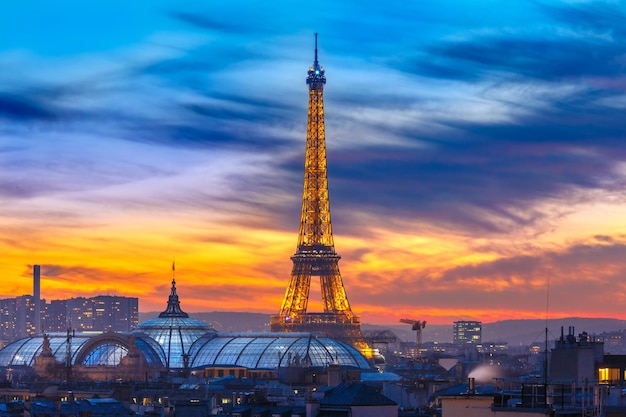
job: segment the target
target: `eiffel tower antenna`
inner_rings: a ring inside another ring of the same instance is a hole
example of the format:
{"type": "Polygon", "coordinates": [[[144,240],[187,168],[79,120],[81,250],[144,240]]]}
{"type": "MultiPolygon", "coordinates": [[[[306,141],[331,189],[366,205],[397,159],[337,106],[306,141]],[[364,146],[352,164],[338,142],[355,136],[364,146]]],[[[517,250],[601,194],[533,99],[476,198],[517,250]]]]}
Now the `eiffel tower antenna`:
{"type": "Polygon", "coordinates": [[[360,318],[352,312],[343,283],[338,264],[340,257],[335,251],[332,232],[328,186],[323,95],[324,86],[326,82],[325,71],[318,63],[318,34],[315,33],[315,52],[313,65],[309,69],[306,81],[309,92],[307,129],[301,218],[296,252],[291,258],[293,266],[289,282],[278,315],[272,316],[270,322],[272,331],[283,332],[315,332],[346,341],[356,347],[367,356],[372,356],[373,350],[366,344],[360,329],[360,318]],[[319,277],[324,311],[319,313],[312,313],[307,311],[311,280],[312,276],[319,277]]]}
{"type": "Polygon", "coordinates": [[[315,52],[314,67],[319,67],[318,58],[318,33],[315,33],[315,52]]]}

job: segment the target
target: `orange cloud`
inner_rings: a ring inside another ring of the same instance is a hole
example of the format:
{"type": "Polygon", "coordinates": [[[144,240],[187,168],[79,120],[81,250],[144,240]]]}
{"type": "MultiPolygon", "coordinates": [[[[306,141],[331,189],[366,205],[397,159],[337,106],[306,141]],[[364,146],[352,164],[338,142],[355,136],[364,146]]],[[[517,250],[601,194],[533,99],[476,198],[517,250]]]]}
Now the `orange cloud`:
{"type": "MultiPolygon", "coordinates": [[[[187,311],[248,311],[274,314],[279,309],[292,266],[290,259],[295,250],[297,230],[272,229],[265,211],[253,212],[204,210],[196,205],[179,210],[168,206],[150,210],[107,208],[73,219],[47,208],[43,217],[36,210],[19,217],[14,208],[12,218],[0,221],[0,248],[4,255],[0,260],[6,284],[3,297],[32,293],[30,264],[42,264],[42,296],[47,299],[114,294],[139,297],[141,311],[160,311],[164,309],[172,278],[171,263],[176,262],[176,277],[183,308],[187,311]]],[[[474,319],[486,322],[510,318],[536,318],[544,316],[548,298],[550,315],[626,318],[622,305],[626,297],[625,275],[626,233],[598,235],[586,234],[592,227],[579,231],[555,229],[519,243],[500,235],[471,237],[449,230],[407,222],[404,228],[383,228],[379,219],[361,213],[359,218],[368,226],[351,235],[335,235],[337,251],[342,257],[340,267],[352,309],[367,323],[396,323],[401,317],[413,317],[442,325],[461,319],[474,319]]],[[[313,279],[308,311],[322,311],[319,283],[313,279]]],[[[625,222],[613,214],[608,220],[625,222]]]]}

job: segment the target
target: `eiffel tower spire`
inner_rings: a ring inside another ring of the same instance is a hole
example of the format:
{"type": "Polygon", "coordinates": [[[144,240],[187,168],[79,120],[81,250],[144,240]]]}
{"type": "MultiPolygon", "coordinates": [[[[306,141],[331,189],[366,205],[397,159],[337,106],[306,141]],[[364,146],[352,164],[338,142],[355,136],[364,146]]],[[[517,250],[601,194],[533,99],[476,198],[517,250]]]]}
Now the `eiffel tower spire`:
{"type": "Polygon", "coordinates": [[[330,208],[328,192],[327,167],[325,139],[325,131],[323,97],[323,89],[326,82],[325,71],[318,63],[317,44],[317,34],[315,34],[315,57],[314,64],[308,70],[307,84],[309,88],[308,118],[302,208],[298,246],[298,252],[304,252],[308,250],[320,250],[334,253],[334,247],[330,215],[330,208]]]}
{"type": "Polygon", "coordinates": [[[324,86],[326,82],[325,71],[318,63],[317,33],[315,36],[315,57],[313,65],[309,69],[306,81],[309,93],[307,129],[301,218],[296,252],[292,257],[293,267],[288,285],[278,315],[271,317],[271,331],[302,331],[324,333],[332,337],[342,339],[364,350],[370,350],[364,340],[360,330],[360,318],[353,314],[345,291],[338,264],[340,257],[335,251],[332,231],[328,187],[323,95],[324,86]],[[307,311],[311,280],[312,276],[319,276],[324,313],[312,313],[307,311]]]}

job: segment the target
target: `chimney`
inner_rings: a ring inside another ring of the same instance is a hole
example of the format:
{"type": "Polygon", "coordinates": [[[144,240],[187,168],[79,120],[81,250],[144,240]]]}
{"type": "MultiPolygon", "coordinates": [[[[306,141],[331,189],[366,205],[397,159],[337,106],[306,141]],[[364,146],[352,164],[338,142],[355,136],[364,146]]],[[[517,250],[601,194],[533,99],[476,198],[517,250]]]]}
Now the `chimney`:
{"type": "Polygon", "coordinates": [[[40,284],[40,265],[33,265],[33,295],[35,306],[34,320],[33,325],[35,329],[36,334],[42,332],[41,325],[41,307],[40,284]]]}
{"type": "Polygon", "coordinates": [[[471,377],[469,378],[468,379],[468,394],[474,394],[476,393],[475,382],[475,378],[471,377]]]}

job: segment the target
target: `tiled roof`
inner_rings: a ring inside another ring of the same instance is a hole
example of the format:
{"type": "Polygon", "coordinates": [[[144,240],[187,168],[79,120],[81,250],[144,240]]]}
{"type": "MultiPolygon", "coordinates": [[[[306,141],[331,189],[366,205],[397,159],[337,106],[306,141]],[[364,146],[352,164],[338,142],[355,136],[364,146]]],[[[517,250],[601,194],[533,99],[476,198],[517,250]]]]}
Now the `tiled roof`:
{"type": "Polygon", "coordinates": [[[319,403],[323,406],[336,406],[340,405],[347,406],[374,406],[397,405],[394,401],[383,395],[368,385],[360,383],[354,383],[352,384],[343,384],[339,385],[329,392],[319,403]]]}

